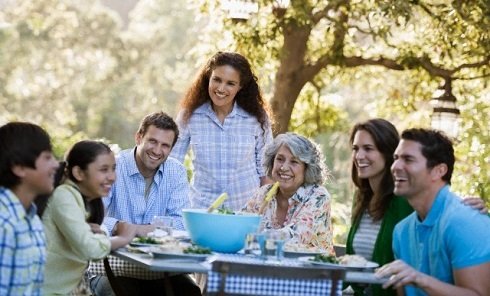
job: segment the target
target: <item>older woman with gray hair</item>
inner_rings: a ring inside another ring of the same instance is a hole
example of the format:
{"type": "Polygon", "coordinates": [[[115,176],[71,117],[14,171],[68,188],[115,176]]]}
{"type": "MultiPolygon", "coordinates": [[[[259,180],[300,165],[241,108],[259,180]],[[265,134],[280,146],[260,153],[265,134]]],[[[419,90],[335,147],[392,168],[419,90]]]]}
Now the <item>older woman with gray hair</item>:
{"type": "Polygon", "coordinates": [[[329,175],[321,149],[312,141],[300,135],[293,133],[285,133],[277,136],[271,145],[266,148],[264,162],[267,176],[276,183],[262,186],[247,203],[243,210],[247,212],[260,213],[262,217],[262,229],[278,229],[290,236],[285,247],[299,251],[308,250],[334,253],[333,249],[330,200],[330,195],[323,185],[329,175]]]}

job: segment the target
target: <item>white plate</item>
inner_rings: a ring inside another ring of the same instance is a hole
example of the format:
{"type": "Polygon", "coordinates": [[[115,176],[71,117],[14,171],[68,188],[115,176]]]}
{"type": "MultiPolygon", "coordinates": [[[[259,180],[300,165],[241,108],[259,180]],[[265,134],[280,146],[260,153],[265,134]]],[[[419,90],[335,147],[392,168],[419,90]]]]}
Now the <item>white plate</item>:
{"type": "Polygon", "coordinates": [[[378,263],[369,261],[363,266],[348,265],[338,264],[326,262],[314,261],[314,257],[312,256],[306,256],[304,257],[299,257],[298,260],[304,263],[305,263],[322,266],[326,266],[339,268],[339,267],[348,269],[357,270],[371,270],[378,267],[379,265],[378,263]]]}
{"type": "Polygon", "coordinates": [[[177,239],[186,239],[190,238],[188,233],[187,231],[179,230],[175,230],[175,228],[172,232],[172,237],[173,237],[177,239]]]}
{"type": "Polygon", "coordinates": [[[302,251],[291,251],[285,250],[284,252],[284,256],[287,258],[296,258],[308,256],[313,256],[318,254],[322,254],[322,252],[316,251],[310,251],[306,250],[302,251]]]}
{"type": "Polygon", "coordinates": [[[162,251],[152,248],[148,251],[156,258],[165,259],[184,259],[185,261],[189,260],[194,261],[205,261],[208,257],[212,255],[213,254],[196,254],[188,253],[190,254],[182,253],[176,253],[169,251],[162,251]]]}
{"type": "Polygon", "coordinates": [[[366,269],[374,269],[380,266],[379,265],[379,264],[375,262],[369,261],[367,261],[364,266],[358,265],[342,265],[349,268],[366,269]]]}
{"type": "Polygon", "coordinates": [[[130,242],[129,245],[133,247],[153,247],[161,245],[161,243],[154,244],[144,243],[134,242],[130,242]]]}

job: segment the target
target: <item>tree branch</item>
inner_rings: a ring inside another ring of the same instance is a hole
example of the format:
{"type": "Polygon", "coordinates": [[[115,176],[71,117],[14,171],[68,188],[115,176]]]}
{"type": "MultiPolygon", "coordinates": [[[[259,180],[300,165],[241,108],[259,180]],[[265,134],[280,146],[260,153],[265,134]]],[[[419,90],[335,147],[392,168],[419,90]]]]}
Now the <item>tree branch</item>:
{"type": "MultiPolygon", "coordinates": [[[[331,2],[322,10],[311,17],[316,21],[320,21],[316,19],[322,17],[330,19],[334,25],[334,40],[329,52],[320,57],[316,62],[304,66],[301,71],[307,81],[311,81],[320,70],[328,65],[343,65],[347,67],[354,67],[367,65],[382,66],[389,69],[398,71],[421,68],[428,72],[432,76],[440,77],[446,79],[451,79],[455,73],[465,68],[477,68],[490,64],[490,56],[479,62],[462,64],[452,69],[446,69],[441,66],[434,64],[428,56],[416,57],[405,57],[398,60],[381,57],[377,58],[366,58],[359,56],[346,57],[343,53],[344,41],[349,26],[344,25],[348,23],[348,15],[350,0],[341,1],[331,2]],[[328,12],[333,9],[336,9],[338,13],[337,19],[333,19],[328,16],[328,12]]],[[[433,17],[436,17],[432,11],[424,5],[420,5],[424,11],[433,17]]]]}
{"type": "Polygon", "coordinates": [[[313,25],[315,25],[321,20],[328,17],[328,12],[335,7],[332,3],[329,3],[325,8],[315,13],[311,16],[311,18],[313,25]]]}
{"type": "Polygon", "coordinates": [[[432,63],[428,57],[425,56],[414,60],[419,63],[418,64],[430,74],[433,76],[437,76],[445,78],[449,78],[454,72],[451,70],[444,69],[437,66],[432,63]]]}
{"type": "Polygon", "coordinates": [[[473,63],[463,64],[455,68],[452,72],[454,73],[464,68],[475,68],[487,65],[490,65],[490,55],[480,62],[473,63]]]}
{"type": "Polygon", "coordinates": [[[378,58],[365,58],[358,56],[346,57],[344,56],[340,61],[330,56],[325,55],[318,60],[315,64],[310,65],[310,71],[314,71],[316,69],[325,67],[330,64],[336,64],[343,65],[347,67],[351,67],[366,66],[370,65],[375,66],[381,66],[393,70],[401,71],[421,67],[431,75],[444,78],[450,78],[462,80],[463,79],[476,79],[490,76],[488,75],[476,76],[471,78],[453,77],[454,74],[464,68],[478,68],[490,64],[490,56],[479,62],[463,64],[453,69],[445,69],[433,64],[428,57],[416,58],[411,58],[411,64],[405,65],[395,60],[382,57],[378,58]]]}
{"type": "Polygon", "coordinates": [[[351,1],[347,0],[341,0],[339,1],[329,1],[328,5],[327,5],[321,10],[313,14],[311,17],[313,24],[315,25],[321,20],[328,17],[329,10],[338,9],[339,6],[346,5],[351,1]]]}
{"type": "Polygon", "coordinates": [[[487,77],[490,77],[490,73],[486,74],[480,75],[477,76],[467,77],[460,77],[456,76],[452,77],[454,81],[455,80],[470,80],[479,79],[487,77]]]}
{"type": "Polygon", "coordinates": [[[382,58],[374,59],[369,59],[361,57],[355,56],[353,57],[344,57],[343,62],[345,66],[350,67],[354,67],[368,65],[374,65],[386,67],[386,68],[394,70],[404,70],[408,69],[394,60],[381,57],[382,58]]]}

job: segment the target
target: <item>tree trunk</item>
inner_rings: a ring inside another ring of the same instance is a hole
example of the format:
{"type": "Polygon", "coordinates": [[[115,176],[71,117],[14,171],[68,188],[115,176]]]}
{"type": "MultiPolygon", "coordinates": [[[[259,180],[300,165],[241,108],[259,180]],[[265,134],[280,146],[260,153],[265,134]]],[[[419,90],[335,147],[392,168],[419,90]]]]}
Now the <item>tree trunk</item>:
{"type": "Polygon", "coordinates": [[[275,84],[274,93],[271,102],[271,106],[274,111],[275,126],[274,131],[275,135],[288,131],[288,124],[296,101],[302,89],[306,83],[312,77],[306,77],[303,71],[305,68],[305,56],[307,48],[307,43],[311,29],[305,26],[300,27],[295,24],[290,24],[283,28],[284,45],[280,54],[280,62],[278,70],[275,77],[275,84]]]}

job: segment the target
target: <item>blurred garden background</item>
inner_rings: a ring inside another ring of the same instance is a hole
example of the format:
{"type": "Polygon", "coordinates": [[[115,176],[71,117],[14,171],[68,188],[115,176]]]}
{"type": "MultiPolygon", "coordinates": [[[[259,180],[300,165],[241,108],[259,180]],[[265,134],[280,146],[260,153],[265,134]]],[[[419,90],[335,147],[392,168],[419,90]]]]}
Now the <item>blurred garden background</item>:
{"type": "Polygon", "coordinates": [[[464,195],[481,196],[490,207],[490,56],[490,3],[486,0],[378,0],[258,0],[252,1],[176,0],[0,0],[0,125],[16,119],[42,124],[54,138],[57,157],[61,158],[68,147],[80,139],[91,138],[103,139],[122,148],[134,146],[134,135],[140,119],[147,113],[162,110],[174,116],[183,93],[205,61],[217,50],[239,51],[250,59],[265,96],[272,106],[276,123],[275,132],[294,131],[309,136],[322,145],[333,177],[327,186],[334,198],[333,208],[337,243],[343,243],[349,222],[352,195],[349,132],[354,123],[374,117],[382,117],[393,122],[400,131],[408,127],[430,127],[437,97],[452,98],[452,108],[459,110],[455,138],[457,164],[453,178],[453,189],[464,195]]]}

